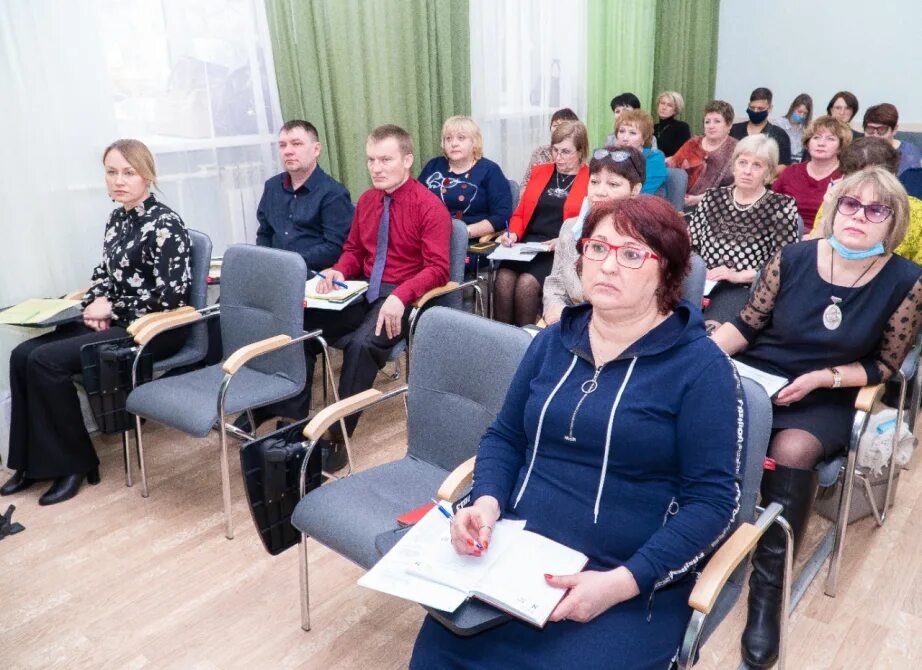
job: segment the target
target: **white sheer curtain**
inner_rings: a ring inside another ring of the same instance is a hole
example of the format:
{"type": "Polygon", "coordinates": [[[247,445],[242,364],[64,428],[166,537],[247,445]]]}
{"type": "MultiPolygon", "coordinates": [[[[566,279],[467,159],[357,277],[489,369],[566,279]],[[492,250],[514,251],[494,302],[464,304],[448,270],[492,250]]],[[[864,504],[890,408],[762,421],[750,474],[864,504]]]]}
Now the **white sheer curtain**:
{"type": "Polygon", "coordinates": [[[584,120],[587,106],[586,60],[587,0],[504,0],[470,0],[470,31],[472,115],[482,129],[486,156],[500,164],[508,178],[520,181],[534,146],[549,143],[549,117],[559,108],[570,107],[584,120]]]}
{"type": "MultiPolygon", "coordinates": [[[[264,180],[279,170],[275,142],[281,119],[263,0],[81,0],[5,0],[0,5],[0,139],[3,152],[0,167],[0,307],[28,298],[58,295],[87,285],[92,268],[99,262],[104,225],[113,206],[105,191],[100,155],[105,146],[118,137],[134,137],[147,143],[156,156],[162,199],[182,216],[187,225],[211,235],[217,255],[231,242],[255,241],[255,212],[264,180]]],[[[0,326],[0,395],[7,388],[9,350],[32,332],[0,326]]]]}

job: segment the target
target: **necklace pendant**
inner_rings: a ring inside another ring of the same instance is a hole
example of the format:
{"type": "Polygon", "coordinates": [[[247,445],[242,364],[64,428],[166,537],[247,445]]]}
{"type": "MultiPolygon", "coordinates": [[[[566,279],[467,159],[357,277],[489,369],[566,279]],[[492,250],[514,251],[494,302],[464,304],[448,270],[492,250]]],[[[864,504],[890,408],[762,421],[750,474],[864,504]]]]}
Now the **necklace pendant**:
{"type": "Polygon", "coordinates": [[[575,436],[569,435],[565,435],[564,438],[565,441],[571,442],[575,442],[576,440],[575,436]]]}
{"type": "Polygon", "coordinates": [[[555,198],[562,199],[568,197],[568,191],[558,187],[548,189],[547,194],[555,198]]]}
{"type": "Polygon", "coordinates": [[[827,306],[823,313],[823,325],[829,330],[836,330],[841,325],[843,318],[843,314],[839,305],[834,302],[834,303],[827,306]]]}

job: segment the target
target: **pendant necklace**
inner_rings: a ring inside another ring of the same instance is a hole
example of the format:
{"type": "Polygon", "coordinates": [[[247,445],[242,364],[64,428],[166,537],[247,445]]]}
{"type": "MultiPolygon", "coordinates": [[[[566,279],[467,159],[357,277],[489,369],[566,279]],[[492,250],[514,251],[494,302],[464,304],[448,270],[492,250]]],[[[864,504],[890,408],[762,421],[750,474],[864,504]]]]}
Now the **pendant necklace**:
{"type": "Polygon", "coordinates": [[[560,179],[560,173],[556,170],[556,188],[550,188],[547,190],[547,194],[558,199],[564,199],[568,197],[569,191],[573,184],[577,175],[572,175],[570,181],[562,187],[560,179]]]}
{"type": "MultiPolygon", "coordinates": [[[[841,325],[843,318],[843,312],[839,305],[844,299],[834,295],[830,295],[831,303],[825,309],[822,317],[823,325],[829,330],[835,330],[841,325]]],[[[867,273],[876,263],[880,256],[878,256],[869,264],[848,289],[853,288],[867,273]]],[[[833,274],[835,250],[830,250],[830,284],[833,284],[834,275],[833,274]]]]}
{"type": "Polygon", "coordinates": [[[731,201],[734,208],[740,212],[744,212],[749,210],[756,206],[767,194],[768,190],[764,189],[757,199],[750,203],[745,205],[739,203],[736,198],[736,187],[731,192],[731,201]]]}

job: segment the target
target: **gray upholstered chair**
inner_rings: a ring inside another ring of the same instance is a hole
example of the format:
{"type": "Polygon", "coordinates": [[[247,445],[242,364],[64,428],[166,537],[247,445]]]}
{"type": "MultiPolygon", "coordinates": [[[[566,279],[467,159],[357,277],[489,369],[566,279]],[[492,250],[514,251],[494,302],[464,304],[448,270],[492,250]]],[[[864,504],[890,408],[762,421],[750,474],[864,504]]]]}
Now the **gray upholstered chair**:
{"type": "Polygon", "coordinates": [[[380,558],[374,540],[381,534],[397,528],[397,517],[428,502],[452,470],[476,454],[481,437],[502,406],[509,383],[532,338],[522,330],[458,310],[436,307],[423,314],[414,338],[412,367],[407,386],[385,393],[372,389],[344,399],[319,412],[303,431],[311,450],[328,427],[345,416],[366,409],[389,398],[405,394],[408,420],[407,428],[408,448],[405,457],[327,483],[304,496],[304,471],[301,480],[302,499],[296,508],[291,521],[301,533],[301,576],[302,628],[309,631],[307,540],[308,536],[365,568],[370,568],[380,558]],[[471,351],[487,352],[473,357],[471,351]]]}
{"type": "Polygon", "coordinates": [[[697,307],[701,306],[704,293],[707,269],[704,261],[698,254],[692,253],[690,259],[690,267],[688,275],[684,279],[683,284],[682,297],[690,302],[697,307]]]}
{"type": "Polygon", "coordinates": [[[512,203],[513,211],[517,206],[519,201],[520,195],[520,186],[518,182],[514,180],[510,179],[508,181],[512,197],[512,203]]]}
{"type": "Polygon", "coordinates": [[[686,194],[688,181],[688,175],[684,170],[677,168],[667,168],[667,177],[665,183],[656,194],[666,199],[675,207],[678,212],[682,213],[685,207],[684,198],[686,194]]]}
{"type": "MultiPolygon", "coordinates": [[[[206,311],[181,313],[149,324],[135,334],[136,341],[143,346],[159,333],[176,328],[199,324],[203,319],[219,317],[224,351],[224,362],[180,375],[158,379],[134,388],[127,399],[127,410],[135,415],[139,457],[143,465],[144,455],[140,421],[142,417],[176,428],[192,436],[205,437],[216,424],[220,433],[221,455],[220,459],[227,538],[233,538],[226,434],[250,438],[226,423],[226,416],[298,395],[306,382],[304,358],[300,346],[290,346],[311,338],[318,339],[324,353],[324,368],[329,378],[330,370],[326,348],[319,331],[303,333],[303,306],[306,269],[303,258],[296,253],[249,245],[233,245],[224,254],[222,273],[222,299],[220,305],[206,311]]],[[[146,468],[142,466],[142,477],[146,492],[146,468]]]]}

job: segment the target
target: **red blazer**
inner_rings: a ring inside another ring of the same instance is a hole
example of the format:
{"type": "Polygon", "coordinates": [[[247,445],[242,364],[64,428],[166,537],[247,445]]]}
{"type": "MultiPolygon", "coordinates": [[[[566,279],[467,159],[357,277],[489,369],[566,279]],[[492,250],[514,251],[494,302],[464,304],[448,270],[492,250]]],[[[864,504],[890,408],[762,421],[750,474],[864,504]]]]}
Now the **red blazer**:
{"type": "MultiPolygon", "coordinates": [[[[533,166],[529,180],[526,185],[517,207],[510,218],[509,231],[516,234],[518,239],[521,240],[531,220],[540,197],[554,170],[555,163],[546,163],[533,166]]],[[[584,199],[587,195],[589,176],[589,170],[587,165],[583,165],[578,172],[564,204],[563,221],[578,216],[584,199]]]]}

